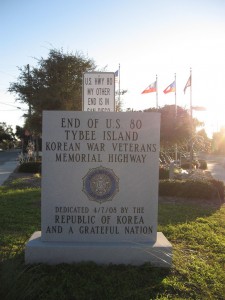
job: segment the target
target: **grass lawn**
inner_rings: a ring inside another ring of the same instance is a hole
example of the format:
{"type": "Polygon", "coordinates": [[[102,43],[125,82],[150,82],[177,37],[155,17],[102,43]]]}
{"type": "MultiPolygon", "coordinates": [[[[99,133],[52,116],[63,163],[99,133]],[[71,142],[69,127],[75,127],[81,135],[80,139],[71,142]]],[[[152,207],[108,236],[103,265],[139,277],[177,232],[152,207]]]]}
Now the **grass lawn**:
{"type": "Polygon", "coordinates": [[[138,299],[142,300],[161,299],[225,299],[225,206],[218,209],[197,204],[177,204],[165,203],[159,205],[159,225],[158,230],[163,232],[173,246],[173,264],[171,269],[154,268],[147,264],[139,267],[122,265],[99,266],[93,263],[84,263],[69,265],[63,264],[56,266],[49,266],[40,264],[28,266],[24,265],[24,245],[34,231],[40,230],[40,189],[13,189],[0,187],[0,299],[24,300],[41,299],[46,300],[50,299],[55,300],[101,300],[138,299]]]}

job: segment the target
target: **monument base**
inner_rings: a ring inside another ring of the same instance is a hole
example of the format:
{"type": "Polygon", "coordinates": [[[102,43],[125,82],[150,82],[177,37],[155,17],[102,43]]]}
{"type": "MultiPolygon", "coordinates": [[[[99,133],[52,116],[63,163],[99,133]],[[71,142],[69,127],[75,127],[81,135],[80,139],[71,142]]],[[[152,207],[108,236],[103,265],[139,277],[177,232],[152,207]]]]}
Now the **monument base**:
{"type": "Polygon", "coordinates": [[[122,264],[141,265],[145,263],[150,263],[156,267],[170,267],[172,262],[172,246],[161,231],[157,233],[157,241],[154,243],[134,243],[130,242],[122,243],[88,243],[84,242],[80,243],[72,242],[46,242],[41,241],[41,231],[37,231],[32,235],[25,248],[25,263],[28,264],[42,263],[55,265],[54,264],[66,263],[70,264],[72,263],[93,261],[98,264],[122,264]]]}

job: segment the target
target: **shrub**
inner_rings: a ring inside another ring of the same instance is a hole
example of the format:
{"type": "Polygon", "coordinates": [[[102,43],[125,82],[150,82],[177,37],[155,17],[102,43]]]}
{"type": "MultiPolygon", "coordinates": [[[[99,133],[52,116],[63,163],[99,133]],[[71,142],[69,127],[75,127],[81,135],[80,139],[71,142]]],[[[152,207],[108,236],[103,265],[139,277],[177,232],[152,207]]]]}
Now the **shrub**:
{"type": "Polygon", "coordinates": [[[41,173],[41,162],[25,162],[27,163],[23,163],[19,166],[17,171],[21,173],[41,173]]]}
{"type": "MultiPolygon", "coordinates": [[[[188,162],[181,164],[181,168],[185,170],[191,169],[190,168],[190,163],[188,162]]],[[[192,169],[196,167],[195,166],[193,163],[191,166],[192,169]]]]}
{"type": "Polygon", "coordinates": [[[161,180],[165,179],[169,179],[169,169],[160,167],[159,170],[159,179],[161,180]]]}
{"type": "Polygon", "coordinates": [[[224,201],[224,183],[221,181],[213,179],[211,179],[210,182],[212,183],[216,190],[220,198],[220,199],[224,201]]]}
{"type": "MultiPolygon", "coordinates": [[[[196,168],[194,167],[204,170],[208,169],[207,168],[207,162],[204,160],[199,160],[197,161],[193,161],[192,164],[192,168],[196,168]]],[[[186,170],[190,169],[190,163],[188,162],[186,162],[182,164],[181,167],[182,169],[186,170]]]]}
{"type": "Polygon", "coordinates": [[[206,170],[207,168],[207,162],[204,160],[198,160],[199,164],[199,169],[206,170]]]}
{"type": "Polygon", "coordinates": [[[159,195],[162,196],[172,196],[188,198],[211,199],[217,197],[218,197],[218,190],[220,190],[220,194],[222,195],[224,191],[223,181],[222,183],[214,182],[214,180],[207,181],[205,180],[161,180],[159,183],[159,195]]]}

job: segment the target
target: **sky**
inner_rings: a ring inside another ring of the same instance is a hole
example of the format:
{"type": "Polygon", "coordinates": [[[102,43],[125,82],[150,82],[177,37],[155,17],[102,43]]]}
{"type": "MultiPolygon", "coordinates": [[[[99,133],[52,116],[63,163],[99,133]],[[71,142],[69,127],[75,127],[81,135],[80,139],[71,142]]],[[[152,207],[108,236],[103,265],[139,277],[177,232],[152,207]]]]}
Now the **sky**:
{"type": "Polygon", "coordinates": [[[193,111],[193,116],[205,122],[205,128],[209,134],[219,130],[221,126],[225,126],[224,114],[225,110],[225,0],[86,0],[0,0],[0,122],[4,122],[15,127],[16,125],[23,126],[24,120],[23,114],[27,112],[28,108],[25,104],[16,101],[16,95],[7,92],[11,82],[16,82],[20,72],[18,68],[26,65],[37,66],[37,59],[47,58],[50,49],[61,49],[65,52],[79,52],[94,60],[99,70],[105,68],[109,72],[115,72],[120,67],[120,88],[128,91],[122,98],[124,112],[129,108],[136,110],[142,110],[156,106],[156,93],[141,94],[144,89],[158,78],[158,102],[159,106],[175,104],[175,93],[164,94],[163,90],[176,79],[176,104],[187,109],[190,109],[190,87],[184,95],[184,89],[192,68],[192,105],[206,107],[206,111],[193,111]]]}

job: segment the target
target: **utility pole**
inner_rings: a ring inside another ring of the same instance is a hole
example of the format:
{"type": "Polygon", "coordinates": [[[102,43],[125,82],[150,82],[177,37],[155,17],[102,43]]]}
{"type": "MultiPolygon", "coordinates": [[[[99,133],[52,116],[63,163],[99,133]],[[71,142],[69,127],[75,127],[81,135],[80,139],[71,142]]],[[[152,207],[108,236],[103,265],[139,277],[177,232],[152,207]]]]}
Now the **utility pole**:
{"type": "MultiPolygon", "coordinates": [[[[31,97],[31,90],[30,86],[31,86],[30,70],[30,66],[31,65],[27,64],[28,76],[28,85],[30,89],[28,92],[28,98],[31,97]]],[[[38,137],[38,135],[37,137],[35,134],[34,139],[36,146],[35,148],[36,152],[36,159],[38,159],[39,153],[38,137]]],[[[30,119],[31,116],[31,109],[30,98],[29,101],[29,108],[28,115],[30,119]]]]}
{"type": "MultiPolygon", "coordinates": [[[[30,87],[30,68],[29,64],[27,64],[28,76],[28,84],[30,87]]],[[[29,112],[28,113],[30,118],[31,114],[31,105],[29,100],[29,112]]]]}

